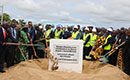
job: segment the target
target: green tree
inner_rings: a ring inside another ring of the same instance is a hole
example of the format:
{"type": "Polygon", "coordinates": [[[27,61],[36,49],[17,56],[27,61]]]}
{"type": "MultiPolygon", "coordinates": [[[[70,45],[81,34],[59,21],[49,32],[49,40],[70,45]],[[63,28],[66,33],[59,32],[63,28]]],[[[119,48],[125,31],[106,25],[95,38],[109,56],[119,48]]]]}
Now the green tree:
{"type": "MultiPolygon", "coordinates": [[[[3,13],[3,21],[6,22],[11,22],[10,15],[6,13],[3,13]]],[[[1,20],[1,14],[0,16],[0,22],[1,20]]]]}

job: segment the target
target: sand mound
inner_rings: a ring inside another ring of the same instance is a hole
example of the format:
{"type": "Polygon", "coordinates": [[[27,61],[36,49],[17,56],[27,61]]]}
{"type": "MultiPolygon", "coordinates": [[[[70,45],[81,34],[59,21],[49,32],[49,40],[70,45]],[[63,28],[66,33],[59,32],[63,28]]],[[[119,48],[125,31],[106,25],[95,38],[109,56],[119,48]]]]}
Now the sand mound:
{"type": "Polygon", "coordinates": [[[83,61],[84,65],[83,66],[83,73],[81,74],[73,72],[70,73],[66,72],[52,72],[47,70],[48,68],[48,59],[39,59],[40,61],[39,63],[37,60],[33,60],[29,62],[23,62],[6,70],[7,72],[3,74],[0,74],[0,80],[130,80],[128,76],[117,68],[111,65],[107,64],[102,65],[100,62],[83,61]]]}

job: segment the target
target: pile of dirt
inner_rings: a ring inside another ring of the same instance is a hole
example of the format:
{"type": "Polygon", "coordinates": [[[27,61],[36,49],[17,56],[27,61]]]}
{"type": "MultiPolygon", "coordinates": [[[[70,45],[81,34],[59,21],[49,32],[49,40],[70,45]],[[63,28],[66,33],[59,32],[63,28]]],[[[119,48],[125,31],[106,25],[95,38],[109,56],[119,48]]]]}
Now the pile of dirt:
{"type": "Polygon", "coordinates": [[[6,73],[0,74],[0,80],[130,80],[128,75],[127,75],[123,72],[117,68],[111,65],[107,64],[102,64],[99,62],[83,61],[83,73],[81,74],[73,72],[67,73],[69,72],[61,72],[57,71],[51,72],[53,71],[48,71],[48,63],[49,63],[48,59],[39,59],[39,61],[35,60],[32,60],[27,62],[23,62],[6,70],[6,73]]]}

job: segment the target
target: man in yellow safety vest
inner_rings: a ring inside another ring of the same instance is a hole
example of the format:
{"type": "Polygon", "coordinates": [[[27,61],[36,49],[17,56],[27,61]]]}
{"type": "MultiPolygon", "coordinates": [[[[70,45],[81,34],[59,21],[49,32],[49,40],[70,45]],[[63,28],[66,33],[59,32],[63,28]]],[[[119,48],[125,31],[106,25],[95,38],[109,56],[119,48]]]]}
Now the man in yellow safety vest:
{"type": "Polygon", "coordinates": [[[55,31],[54,32],[54,36],[55,34],[54,38],[57,39],[62,39],[63,37],[63,33],[62,28],[61,30],[62,25],[57,25],[57,27],[55,31]]]}
{"type": "Polygon", "coordinates": [[[74,29],[72,35],[72,39],[76,40],[80,40],[80,32],[78,30],[78,26],[76,25],[75,24],[74,29]]]}
{"type": "Polygon", "coordinates": [[[89,40],[90,36],[89,34],[89,30],[86,26],[85,31],[85,33],[83,35],[83,39],[82,37],[84,45],[83,52],[83,59],[85,59],[85,55],[87,54],[87,47],[85,46],[89,40]]]}
{"type": "Polygon", "coordinates": [[[112,35],[111,36],[110,32],[114,31],[110,28],[109,27],[105,33],[106,36],[105,43],[99,47],[104,49],[103,55],[110,51],[112,47],[112,42],[113,44],[112,40],[113,42],[112,35]]]}
{"type": "Polygon", "coordinates": [[[50,39],[53,38],[53,32],[50,27],[52,25],[46,25],[46,29],[45,34],[46,41],[48,44],[49,47],[50,39]]]}
{"type": "Polygon", "coordinates": [[[88,56],[92,48],[95,44],[97,39],[96,30],[94,27],[92,30],[92,33],[89,33],[89,35],[87,39],[87,43],[86,41],[85,44],[84,44],[86,48],[85,56],[88,56]]]}

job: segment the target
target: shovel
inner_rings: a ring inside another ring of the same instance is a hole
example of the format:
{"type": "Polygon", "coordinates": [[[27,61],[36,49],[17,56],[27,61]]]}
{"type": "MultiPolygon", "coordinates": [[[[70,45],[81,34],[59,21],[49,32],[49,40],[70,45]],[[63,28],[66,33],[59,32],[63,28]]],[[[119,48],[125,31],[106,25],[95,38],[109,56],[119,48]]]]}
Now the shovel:
{"type": "Polygon", "coordinates": [[[92,54],[91,53],[95,52],[92,50],[96,47],[94,45],[90,52],[88,56],[85,56],[85,58],[89,60],[93,58],[89,56],[92,54]]]}
{"type": "MultiPolygon", "coordinates": [[[[34,46],[32,46],[33,52],[34,52],[34,56],[37,58],[39,58],[37,55],[36,51],[35,50],[34,46]]],[[[30,40],[31,45],[33,45],[33,43],[29,33],[28,34],[27,33],[28,37],[30,40]]],[[[41,63],[41,61],[37,59],[36,60],[41,63]]]]}
{"type": "Polygon", "coordinates": [[[11,45],[20,46],[18,45],[23,46],[40,46],[42,45],[35,44],[31,45],[33,44],[26,44],[20,43],[22,44],[17,43],[13,43],[5,42],[4,45],[11,45]]]}
{"type": "MultiPolygon", "coordinates": [[[[92,48],[88,56],[85,56],[85,58],[89,60],[93,58],[89,56],[91,56],[91,52],[92,54],[96,44],[92,47],[92,48]]],[[[98,40],[96,40],[96,42],[97,44],[98,40]]]]}
{"type": "MultiPolygon", "coordinates": [[[[45,53],[46,51],[47,56],[51,61],[52,63],[53,61],[51,68],[52,71],[54,71],[58,69],[59,68],[58,64],[58,60],[59,59],[55,58],[54,57],[51,53],[50,48],[48,46],[47,40],[46,42],[46,47],[48,48],[45,48],[45,53]]],[[[45,39],[46,40],[46,36],[45,39]]]]}
{"type": "MultiPolygon", "coordinates": [[[[108,60],[109,56],[113,54],[116,50],[117,49],[113,49],[107,53],[103,56],[100,56],[102,57],[98,60],[101,61],[102,63],[106,63],[110,60],[108,60]]],[[[124,41],[123,43],[122,41],[122,45],[121,43],[118,47],[117,45],[118,48],[124,44],[125,44],[126,41],[124,41]]]]}
{"type": "Polygon", "coordinates": [[[25,61],[27,61],[27,60],[22,51],[20,47],[18,45],[18,48],[20,51],[25,61]]]}

